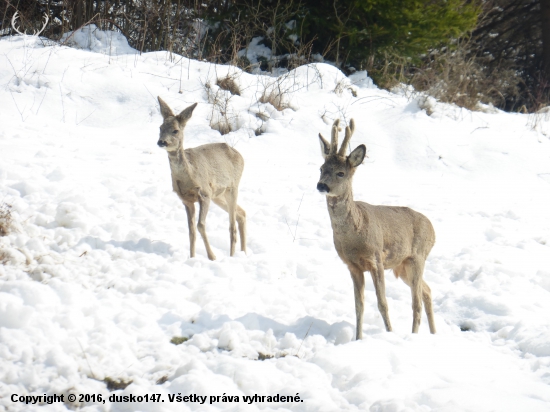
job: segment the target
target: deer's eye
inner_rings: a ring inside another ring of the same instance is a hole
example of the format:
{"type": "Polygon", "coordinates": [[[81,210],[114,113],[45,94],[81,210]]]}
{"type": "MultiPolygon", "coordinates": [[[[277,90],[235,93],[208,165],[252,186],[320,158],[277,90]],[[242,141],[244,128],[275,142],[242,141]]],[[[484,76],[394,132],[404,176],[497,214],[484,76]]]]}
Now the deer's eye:
{"type": "Polygon", "coordinates": [[[342,172],[338,172],[337,175],[339,177],[344,177],[344,173],[342,172]]]}
{"type": "Polygon", "coordinates": [[[177,134],[178,132],[178,130],[174,130],[173,129],[172,134],[177,134]]]}

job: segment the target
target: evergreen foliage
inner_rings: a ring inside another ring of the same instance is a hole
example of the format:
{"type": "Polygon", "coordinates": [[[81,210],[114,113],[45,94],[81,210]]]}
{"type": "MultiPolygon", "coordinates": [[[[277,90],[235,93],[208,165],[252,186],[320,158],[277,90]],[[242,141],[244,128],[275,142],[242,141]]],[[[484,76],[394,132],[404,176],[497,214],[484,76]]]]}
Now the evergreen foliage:
{"type": "Polygon", "coordinates": [[[413,0],[305,0],[307,11],[306,21],[307,35],[311,36],[315,35],[319,38],[315,44],[318,50],[323,49],[328,57],[346,65],[350,64],[369,69],[380,67],[383,63],[385,56],[392,55],[408,58],[412,62],[418,62],[421,55],[426,53],[431,49],[445,45],[475,29],[480,8],[479,3],[462,0],[435,0],[431,1],[413,0]]]}

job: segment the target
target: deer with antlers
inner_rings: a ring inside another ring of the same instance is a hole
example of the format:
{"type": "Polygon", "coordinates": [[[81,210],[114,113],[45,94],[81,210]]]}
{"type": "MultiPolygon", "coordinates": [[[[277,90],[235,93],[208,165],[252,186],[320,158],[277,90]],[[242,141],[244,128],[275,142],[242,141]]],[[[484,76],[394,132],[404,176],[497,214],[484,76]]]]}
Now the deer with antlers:
{"type": "Polygon", "coordinates": [[[183,149],[184,129],[198,103],[185,108],[180,114],[175,115],[170,108],[159,96],[158,98],[161,114],[164,120],[160,128],[160,135],[157,145],[167,151],[171,172],[173,189],[184,204],[188,220],[190,247],[190,256],[195,257],[195,241],[196,237],[195,218],[195,203],[199,202],[199,217],[197,227],[205,246],[208,258],[214,261],[216,257],[211,249],[206,233],[205,221],[211,201],[228,213],[230,222],[230,255],[234,256],[236,241],[236,221],[239,230],[241,250],[246,252],[246,212],[237,204],[238,188],[244,166],[244,161],[240,153],[225,143],[207,144],[188,149],[183,149]]]}
{"type": "Polygon", "coordinates": [[[346,157],[346,149],[355,128],[353,119],[345,130],[345,139],[338,150],[338,137],[339,119],[333,123],[330,144],[319,134],[322,155],[325,161],[321,168],[321,176],[316,188],[321,192],[326,194],[327,205],[333,231],[333,239],[337,253],[350,270],[354,287],[356,318],[356,339],[362,339],[362,325],[364,306],[365,271],[370,272],[374,285],[379,309],[387,332],[392,330],[385,293],[384,269],[393,269],[395,276],[401,279],[411,288],[413,316],[412,332],[417,333],[420,325],[422,304],[423,301],[431,333],[436,333],[432,305],[431,292],[423,277],[425,261],[435,242],[435,233],[431,222],[423,215],[407,207],[377,206],[354,200],[352,190],[352,179],[356,169],[363,161],[366,154],[366,146],[361,144],[346,157]]]}
{"type": "MultiPolygon", "coordinates": [[[[12,17],[11,24],[14,30],[15,31],[19,34],[25,36],[27,35],[26,32],[22,32],[16,28],[15,22],[17,21],[19,12],[17,10],[12,17]]],[[[30,36],[34,36],[36,37],[40,35],[44,30],[46,27],[49,20],[49,17],[45,12],[44,17],[44,23],[42,27],[39,31],[33,31],[33,34],[30,36]]]]}

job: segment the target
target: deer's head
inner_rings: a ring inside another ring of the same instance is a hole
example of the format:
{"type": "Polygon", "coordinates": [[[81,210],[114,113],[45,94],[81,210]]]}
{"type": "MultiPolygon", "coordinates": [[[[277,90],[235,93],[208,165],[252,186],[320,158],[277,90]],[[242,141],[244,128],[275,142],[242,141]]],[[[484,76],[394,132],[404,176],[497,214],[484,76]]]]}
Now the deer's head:
{"type": "Polygon", "coordinates": [[[352,151],[349,156],[346,156],[346,149],[349,142],[354,131],[354,122],[352,118],[350,125],[346,128],[344,141],[338,151],[338,133],[339,121],[337,118],[332,127],[332,136],[330,145],[320,133],[319,136],[322,156],[324,157],[325,161],[320,170],[321,174],[317,187],[320,192],[324,192],[328,196],[340,196],[349,191],[351,192],[351,186],[352,178],[355,172],[355,168],[361,164],[366,154],[366,146],[362,144],[352,151]]]}
{"type": "Polygon", "coordinates": [[[197,105],[197,102],[188,107],[176,116],[165,102],[159,97],[158,98],[161,113],[164,119],[163,123],[160,127],[160,133],[158,143],[157,143],[159,147],[163,148],[169,152],[175,151],[182,147],[183,147],[183,140],[184,136],[183,131],[186,124],[191,117],[194,109],[197,105]]]}

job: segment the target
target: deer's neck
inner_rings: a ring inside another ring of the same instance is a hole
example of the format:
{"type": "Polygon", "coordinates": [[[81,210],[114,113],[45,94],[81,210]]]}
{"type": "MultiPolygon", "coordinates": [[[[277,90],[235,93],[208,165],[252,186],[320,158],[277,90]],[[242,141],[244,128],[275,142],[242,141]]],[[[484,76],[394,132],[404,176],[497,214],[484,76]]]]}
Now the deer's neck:
{"type": "Polygon", "coordinates": [[[181,145],[178,149],[172,152],[168,152],[168,156],[171,169],[173,174],[176,174],[183,177],[190,177],[192,174],[192,166],[189,161],[182,146],[181,145]]]}
{"type": "Polygon", "coordinates": [[[338,232],[336,233],[342,232],[357,231],[363,224],[364,217],[353,199],[353,193],[350,191],[341,196],[327,196],[327,205],[333,231],[338,232]]]}
{"type": "Polygon", "coordinates": [[[191,202],[197,202],[197,195],[200,189],[200,185],[197,181],[194,167],[191,160],[182,147],[173,152],[168,152],[169,161],[171,170],[172,182],[173,190],[184,200],[191,202]]]}

